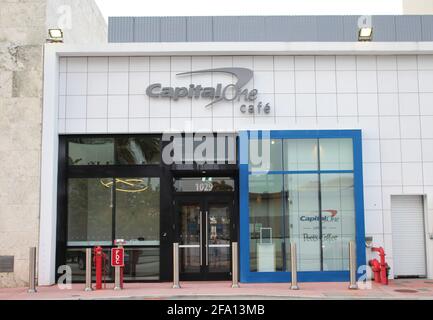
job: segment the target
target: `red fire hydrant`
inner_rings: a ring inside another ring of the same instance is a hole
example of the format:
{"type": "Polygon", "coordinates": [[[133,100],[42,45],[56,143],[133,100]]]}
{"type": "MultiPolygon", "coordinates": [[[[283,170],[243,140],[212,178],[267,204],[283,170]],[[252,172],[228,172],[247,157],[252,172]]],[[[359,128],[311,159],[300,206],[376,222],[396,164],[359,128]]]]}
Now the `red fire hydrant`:
{"type": "Polygon", "coordinates": [[[102,280],[104,264],[105,255],[103,252],[102,248],[99,246],[94,248],[94,259],[96,278],[96,290],[101,290],[102,288],[102,280]]]}
{"type": "Polygon", "coordinates": [[[378,260],[377,259],[373,259],[369,261],[369,264],[372,269],[374,276],[374,280],[376,283],[380,283],[381,282],[380,275],[380,264],[378,260]]]}
{"type": "MultiPolygon", "coordinates": [[[[385,252],[382,246],[378,248],[376,247],[372,247],[372,251],[378,253],[380,258],[380,282],[384,285],[388,285],[388,264],[386,263],[385,256],[385,252]]],[[[375,281],[376,279],[376,274],[375,276],[375,281]]]]}

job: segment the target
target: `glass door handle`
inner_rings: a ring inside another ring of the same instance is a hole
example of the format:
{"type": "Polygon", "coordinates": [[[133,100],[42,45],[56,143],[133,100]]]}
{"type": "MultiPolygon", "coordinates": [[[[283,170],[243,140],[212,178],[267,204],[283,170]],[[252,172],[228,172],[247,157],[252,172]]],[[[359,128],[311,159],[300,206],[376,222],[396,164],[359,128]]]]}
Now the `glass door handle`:
{"type": "Polygon", "coordinates": [[[200,211],[199,214],[199,234],[200,252],[200,263],[201,267],[203,265],[202,248],[202,211],[200,211]]]}
{"type": "Polygon", "coordinates": [[[205,226],[206,230],[205,234],[206,238],[206,244],[205,242],[206,248],[206,258],[205,256],[206,262],[206,266],[208,266],[208,247],[209,249],[208,242],[208,225],[209,227],[208,222],[209,224],[208,217],[208,211],[206,211],[206,217],[205,224],[206,224],[205,226]]]}

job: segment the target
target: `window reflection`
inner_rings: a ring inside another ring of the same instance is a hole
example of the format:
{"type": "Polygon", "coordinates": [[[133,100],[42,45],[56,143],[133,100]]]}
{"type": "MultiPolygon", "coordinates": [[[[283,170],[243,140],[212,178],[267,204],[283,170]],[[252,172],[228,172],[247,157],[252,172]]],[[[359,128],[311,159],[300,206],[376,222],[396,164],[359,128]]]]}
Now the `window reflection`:
{"type": "MultiPolygon", "coordinates": [[[[111,194],[111,190],[105,187],[100,183],[100,179],[95,179],[77,178],[77,179],[68,179],[68,245],[111,245],[112,221],[111,194]]],[[[107,181],[112,181],[112,179],[107,179],[107,181]]]]}
{"type": "Polygon", "coordinates": [[[283,180],[281,175],[250,175],[249,184],[250,239],[250,267],[251,271],[267,272],[283,270],[283,258],[282,254],[283,238],[282,234],[283,218],[282,212],[283,194],[283,180]]]}
{"type": "MultiPolygon", "coordinates": [[[[298,250],[298,271],[348,270],[348,242],[355,239],[354,173],[328,173],[324,170],[353,170],[353,139],[292,139],[268,140],[270,171],[265,174],[256,171],[257,166],[250,158],[249,193],[250,270],[259,272],[272,271],[290,271],[290,241],[296,242],[298,250]]],[[[258,149],[258,154],[266,158],[262,151],[266,146],[266,142],[250,140],[250,149],[258,149]]]]}
{"type": "Polygon", "coordinates": [[[159,245],[159,227],[160,205],[160,183],[159,178],[117,178],[116,181],[116,238],[126,240],[128,245],[159,245]]]}
{"type": "Polygon", "coordinates": [[[143,137],[131,138],[116,138],[116,152],[118,164],[123,165],[151,164],[158,164],[160,161],[160,138],[143,137]]]}
{"type": "Polygon", "coordinates": [[[114,138],[74,138],[69,140],[68,147],[68,165],[114,165],[114,138]]]}

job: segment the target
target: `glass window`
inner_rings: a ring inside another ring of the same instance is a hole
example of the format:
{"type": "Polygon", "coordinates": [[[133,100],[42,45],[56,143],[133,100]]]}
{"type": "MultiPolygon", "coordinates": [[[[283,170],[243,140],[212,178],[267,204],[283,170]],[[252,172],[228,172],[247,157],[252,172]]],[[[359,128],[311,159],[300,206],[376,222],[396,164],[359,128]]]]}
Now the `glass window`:
{"type": "Polygon", "coordinates": [[[115,235],[117,239],[123,239],[127,241],[127,245],[159,245],[160,197],[160,178],[116,178],[116,214],[115,235]]]}
{"type": "Polygon", "coordinates": [[[353,170],[353,144],[352,139],[320,139],[320,170],[353,170]]]}
{"type": "Polygon", "coordinates": [[[314,170],[318,170],[318,158],[317,149],[318,139],[284,139],[284,170],[291,171],[314,170]]]}
{"type": "MultiPolygon", "coordinates": [[[[160,258],[160,253],[159,248],[126,248],[125,251],[125,255],[124,280],[159,280],[160,258]]],[[[113,277],[114,279],[114,272],[113,277]]]]}
{"type": "MultiPolygon", "coordinates": [[[[286,214],[288,217],[286,236],[289,241],[294,241],[297,243],[298,257],[298,271],[319,271],[321,267],[320,264],[320,232],[319,203],[319,174],[291,174],[285,176],[285,190],[287,190],[286,214]]],[[[287,244],[286,249],[287,268],[290,269],[290,246],[287,244]]]]}
{"type": "Polygon", "coordinates": [[[353,155],[353,139],[334,139],[292,139],[270,140],[268,145],[260,140],[250,140],[250,171],[254,171],[249,175],[250,251],[250,271],[290,271],[290,241],[296,242],[298,250],[298,271],[307,271],[348,270],[348,242],[355,239],[354,173],[339,173],[331,174],[323,171],[328,170],[337,171],[348,170],[352,171],[354,166],[353,155]],[[259,162],[266,158],[271,172],[266,172],[259,162]],[[318,171],[312,174],[304,171],[318,171]],[[268,150],[268,158],[263,150],[268,150]]]}
{"type": "Polygon", "coordinates": [[[355,239],[355,222],[354,193],[353,174],[321,174],[321,190],[323,223],[322,227],[323,239],[323,266],[324,270],[348,270],[348,242],[355,239]]]}
{"type": "Polygon", "coordinates": [[[151,137],[128,137],[124,138],[116,138],[116,152],[118,164],[123,165],[157,164],[160,162],[160,139],[151,137]]]}
{"type": "Polygon", "coordinates": [[[112,179],[89,179],[82,178],[78,179],[69,179],[67,191],[68,193],[68,245],[72,246],[83,245],[111,245],[112,235],[112,219],[111,196],[111,188],[105,185],[112,183],[112,179]]]}
{"type": "Polygon", "coordinates": [[[283,220],[283,182],[282,175],[268,174],[270,175],[250,175],[249,180],[249,196],[250,228],[250,267],[251,271],[266,272],[283,270],[283,238],[282,234],[283,220]]]}
{"type": "Polygon", "coordinates": [[[114,165],[114,138],[74,138],[69,140],[68,145],[68,165],[114,165]]]}
{"type": "Polygon", "coordinates": [[[251,171],[279,171],[283,170],[283,164],[282,166],[283,154],[282,156],[283,149],[282,147],[283,143],[281,139],[253,139],[250,140],[249,157],[249,167],[251,171]]]}

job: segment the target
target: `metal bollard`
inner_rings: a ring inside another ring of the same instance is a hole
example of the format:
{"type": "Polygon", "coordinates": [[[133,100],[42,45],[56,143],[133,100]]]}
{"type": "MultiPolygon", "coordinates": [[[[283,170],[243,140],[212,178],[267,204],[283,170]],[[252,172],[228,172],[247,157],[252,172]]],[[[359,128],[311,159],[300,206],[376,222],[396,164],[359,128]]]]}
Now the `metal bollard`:
{"type": "Polygon", "coordinates": [[[86,279],[85,287],[84,291],[92,291],[92,250],[91,248],[87,248],[86,251],[86,275],[85,279],[86,279]]]}
{"type": "Polygon", "coordinates": [[[239,288],[239,280],[238,261],[238,244],[237,242],[233,242],[232,245],[232,288],[239,288]]]}
{"type": "Polygon", "coordinates": [[[174,289],[178,289],[181,288],[179,281],[179,243],[173,243],[173,284],[172,288],[174,289]]]}
{"type": "Polygon", "coordinates": [[[121,283],[121,279],[119,278],[121,278],[120,274],[121,270],[120,269],[121,267],[116,266],[115,269],[115,283],[114,290],[122,290],[121,283]]]}
{"type": "Polygon", "coordinates": [[[354,241],[350,241],[349,244],[349,257],[350,277],[350,282],[349,289],[358,289],[358,286],[356,280],[356,271],[357,267],[356,262],[356,246],[354,241]]]}
{"type": "Polygon", "coordinates": [[[296,243],[292,241],[290,246],[291,250],[291,285],[290,289],[293,290],[299,290],[299,288],[297,278],[297,258],[296,243]]]}
{"type": "Polygon", "coordinates": [[[37,292],[36,287],[36,247],[30,247],[29,254],[29,286],[28,293],[35,293],[37,292]]]}

